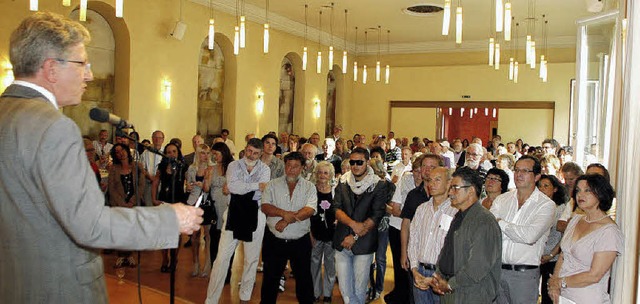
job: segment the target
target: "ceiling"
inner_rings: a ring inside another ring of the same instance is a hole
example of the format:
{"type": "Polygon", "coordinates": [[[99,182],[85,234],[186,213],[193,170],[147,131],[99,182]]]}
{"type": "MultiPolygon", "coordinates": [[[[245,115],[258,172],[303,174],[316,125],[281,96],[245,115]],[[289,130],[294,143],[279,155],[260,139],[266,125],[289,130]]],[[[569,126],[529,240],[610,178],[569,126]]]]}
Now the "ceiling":
{"type": "MultiPolygon", "coordinates": [[[[416,4],[444,5],[444,0],[421,1],[416,0],[334,0],[334,18],[333,29],[334,43],[338,48],[344,45],[343,40],[345,36],[345,8],[348,12],[347,46],[353,51],[356,36],[355,26],[359,28],[358,35],[358,52],[364,51],[364,29],[382,27],[381,41],[383,53],[386,49],[387,29],[389,31],[390,53],[430,52],[485,49],[490,30],[490,22],[493,0],[461,0],[463,11],[463,45],[455,45],[455,8],[459,0],[452,0],[452,13],[449,36],[441,35],[443,12],[434,13],[428,16],[416,16],[405,13],[403,9],[416,4]]],[[[515,19],[513,32],[515,36],[515,23],[520,23],[518,36],[525,37],[529,2],[535,2],[536,29],[537,35],[541,36],[542,14],[548,21],[548,39],[549,47],[568,47],[575,46],[576,20],[595,14],[587,11],[587,0],[512,0],[512,14],[515,19]]],[[[331,0],[270,0],[269,5],[269,19],[272,28],[304,37],[305,27],[305,4],[308,4],[307,19],[309,40],[318,41],[319,11],[323,10],[321,43],[329,45],[331,37],[330,30],[331,0]]],[[[244,0],[245,14],[248,20],[259,23],[264,23],[266,0],[244,0]]],[[[214,8],[235,15],[236,0],[212,0],[214,8]]],[[[377,51],[377,31],[369,29],[367,49],[369,53],[377,51]]],[[[190,0],[203,5],[208,5],[208,0],[190,0]]],[[[524,45],[524,38],[520,38],[518,43],[524,45]]]]}

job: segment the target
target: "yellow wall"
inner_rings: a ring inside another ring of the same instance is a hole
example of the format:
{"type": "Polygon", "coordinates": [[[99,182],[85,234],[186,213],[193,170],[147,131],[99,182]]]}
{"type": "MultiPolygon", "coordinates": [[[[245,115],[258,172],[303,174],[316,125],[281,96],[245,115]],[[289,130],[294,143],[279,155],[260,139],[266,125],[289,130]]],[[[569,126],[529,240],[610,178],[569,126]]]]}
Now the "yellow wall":
{"type": "MultiPolygon", "coordinates": [[[[555,101],[555,112],[553,136],[562,143],[567,143],[568,133],[569,101],[570,97],[569,84],[575,73],[575,63],[549,64],[549,83],[542,83],[531,69],[521,71],[518,85],[507,81],[507,67],[496,71],[484,65],[433,67],[407,67],[391,68],[391,83],[386,85],[369,81],[365,86],[360,82],[354,86],[351,106],[349,127],[345,131],[348,135],[358,131],[365,134],[378,133],[387,134],[389,101],[496,101],[500,102],[519,101],[555,101]],[[461,95],[470,95],[471,99],[463,99],[461,95]]],[[[406,119],[425,119],[416,113],[406,119]]],[[[514,128],[517,126],[505,125],[505,129],[514,128]]],[[[373,69],[369,69],[370,81],[373,69]]],[[[426,134],[415,134],[425,138],[426,134]]],[[[535,120],[530,123],[535,128],[535,120]]],[[[457,56],[465,56],[462,52],[457,56]]]]}
{"type": "MultiPolygon", "coordinates": [[[[396,137],[406,137],[410,138],[415,135],[419,135],[433,140],[436,139],[436,108],[393,108],[391,111],[391,124],[396,137]],[[406,119],[409,117],[420,117],[420,119],[406,119]]],[[[376,132],[379,134],[388,134],[381,132],[376,132]]]]}
{"type": "MultiPolygon", "coordinates": [[[[184,21],[188,26],[182,42],[168,36],[179,17],[179,3],[172,0],[151,1],[126,1],[123,20],[131,40],[129,48],[130,68],[123,77],[128,77],[129,92],[116,95],[115,112],[134,123],[143,138],[149,138],[153,130],[158,129],[165,131],[166,138],[178,137],[187,143],[195,132],[197,115],[197,68],[199,48],[206,36],[209,13],[202,5],[184,0],[184,21]],[[166,109],[161,98],[161,85],[164,78],[172,80],[172,100],[170,109],[166,109]]],[[[566,143],[568,129],[569,97],[569,80],[574,76],[574,63],[556,63],[549,66],[549,83],[541,84],[532,71],[522,71],[520,84],[515,85],[506,81],[506,67],[497,72],[484,65],[428,66],[412,67],[392,67],[391,85],[353,83],[350,57],[348,73],[340,80],[336,113],[336,123],[343,125],[345,135],[350,137],[355,132],[367,134],[388,132],[389,100],[461,101],[461,95],[472,95],[471,101],[556,101],[554,137],[566,143]]],[[[236,17],[215,11],[216,37],[227,41],[223,45],[228,70],[226,76],[232,75],[235,80],[226,77],[223,127],[230,129],[232,137],[240,147],[247,132],[260,134],[277,130],[280,65],[284,56],[292,53],[300,58],[304,39],[275,30],[271,31],[270,54],[262,55],[262,25],[249,22],[247,47],[237,57],[229,54],[236,17]],[[258,89],[265,93],[265,109],[263,115],[255,115],[255,104],[258,89]]],[[[296,98],[294,132],[306,137],[316,130],[324,137],[327,68],[325,63],[321,74],[315,74],[315,56],[310,52],[307,72],[298,71],[296,78],[296,91],[303,91],[300,98],[296,98]],[[313,101],[316,97],[321,101],[321,115],[317,120],[313,115],[313,101]]],[[[0,57],[8,57],[8,41],[10,33],[22,19],[30,14],[27,3],[23,1],[0,0],[3,12],[0,21],[0,57]]],[[[73,8],[65,8],[57,1],[40,1],[40,9],[68,15],[73,8]]],[[[411,64],[406,55],[390,55],[389,60],[411,64]]],[[[476,53],[468,54],[458,52],[449,55],[458,58],[480,58],[476,53]]],[[[113,0],[99,2],[89,1],[89,7],[113,5],[113,0]]],[[[415,54],[413,58],[442,58],[442,54],[435,56],[415,54]]],[[[191,152],[190,144],[184,144],[185,153],[191,152]]],[[[116,56],[126,56],[126,52],[116,50],[116,56]]],[[[468,62],[463,60],[443,60],[443,62],[468,62]]],[[[373,70],[369,70],[369,78],[373,79],[373,70]]]]}
{"type": "Polygon", "coordinates": [[[545,138],[551,138],[553,131],[553,123],[554,119],[553,110],[549,109],[500,109],[498,117],[498,132],[502,137],[503,142],[514,142],[519,138],[531,145],[539,146],[545,138]]]}

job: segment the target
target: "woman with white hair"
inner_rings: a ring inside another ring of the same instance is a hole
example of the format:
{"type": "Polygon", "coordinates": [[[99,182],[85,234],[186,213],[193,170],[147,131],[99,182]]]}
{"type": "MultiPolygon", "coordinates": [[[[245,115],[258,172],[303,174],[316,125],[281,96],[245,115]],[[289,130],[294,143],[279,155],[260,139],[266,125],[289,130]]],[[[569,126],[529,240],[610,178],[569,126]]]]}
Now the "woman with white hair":
{"type": "Polygon", "coordinates": [[[335,172],[334,166],[327,161],[321,161],[316,166],[313,172],[318,196],[317,204],[317,213],[310,218],[311,224],[311,238],[312,242],[311,265],[311,273],[314,289],[314,296],[317,302],[322,295],[324,302],[331,302],[331,297],[336,278],[335,259],[334,260],[335,250],[332,246],[332,241],[335,228],[335,212],[332,207],[334,201],[333,194],[333,188],[335,172]],[[321,268],[324,259],[324,280],[322,280],[322,273],[321,268]]]}

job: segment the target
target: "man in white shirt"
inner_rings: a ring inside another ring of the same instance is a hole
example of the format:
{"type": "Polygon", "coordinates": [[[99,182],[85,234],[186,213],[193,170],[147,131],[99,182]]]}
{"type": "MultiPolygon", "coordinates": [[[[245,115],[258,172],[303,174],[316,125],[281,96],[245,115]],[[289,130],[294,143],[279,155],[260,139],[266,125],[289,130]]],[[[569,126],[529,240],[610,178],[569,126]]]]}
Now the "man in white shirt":
{"type": "Polygon", "coordinates": [[[439,303],[439,295],[435,294],[429,287],[429,282],[436,269],[438,258],[451,223],[458,210],[451,206],[451,202],[448,196],[448,189],[451,177],[450,171],[442,166],[432,170],[427,181],[429,192],[432,196],[430,200],[419,206],[411,224],[408,252],[409,259],[413,276],[413,297],[416,304],[428,304],[439,303]]]}
{"type": "Polygon", "coordinates": [[[267,217],[267,228],[264,238],[262,254],[264,265],[263,280],[261,290],[261,303],[276,303],[280,278],[288,260],[291,264],[292,270],[295,274],[296,286],[296,297],[299,303],[310,303],[314,301],[314,293],[310,265],[311,258],[310,217],[316,212],[317,198],[315,185],[300,176],[305,162],[304,156],[298,152],[291,152],[284,157],[285,167],[285,175],[270,181],[267,185],[262,200],[261,209],[267,217]]]}
{"type": "Polygon", "coordinates": [[[223,215],[223,229],[221,233],[218,249],[218,255],[213,265],[207,292],[206,304],[218,303],[222,292],[230,261],[240,241],[243,242],[244,265],[239,292],[240,303],[246,303],[250,301],[255,281],[259,255],[261,250],[266,222],[265,214],[259,210],[259,204],[262,194],[270,177],[270,168],[259,160],[264,145],[260,139],[252,138],[248,142],[244,152],[244,158],[231,162],[228,167],[226,175],[228,188],[232,196],[227,210],[223,215]]]}
{"type": "Polygon", "coordinates": [[[555,211],[555,203],[543,193],[537,189],[536,184],[541,174],[541,165],[537,159],[528,155],[524,155],[516,163],[514,171],[516,190],[505,193],[497,197],[494,201],[490,211],[494,214],[502,231],[503,240],[502,247],[502,267],[500,288],[497,303],[502,304],[529,304],[537,302],[540,273],[539,264],[550,229],[553,224],[555,211]]]}
{"type": "Polygon", "coordinates": [[[106,165],[111,150],[114,145],[107,141],[109,136],[108,131],[104,129],[99,131],[98,140],[92,142],[95,149],[96,154],[100,159],[100,163],[106,165]]]}
{"type": "Polygon", "coordinates": [[[236,155],[236,148],[234,143],[229,137],[229,130],[227,129],[222,129],[221,134],[221,138],[225,141],[223,141],[228,147],[231,153],[235,158],[236,155]]]}
{"type": "MultiPolygon", "coordinates": [[[[153,206],[153,199],[151,193],[152,184],[154,179],[156,175],[156,171],[163,157],[150,151],[146,150],[142,154],[140,158],[145,170],[146,182],[144,200],[146,206],[153,206]]],[[[162,145],[164,141],[164,134],[161,130],[157,130],[152,133],[152,142],[153,148],[162,153],[162,145]]]]}

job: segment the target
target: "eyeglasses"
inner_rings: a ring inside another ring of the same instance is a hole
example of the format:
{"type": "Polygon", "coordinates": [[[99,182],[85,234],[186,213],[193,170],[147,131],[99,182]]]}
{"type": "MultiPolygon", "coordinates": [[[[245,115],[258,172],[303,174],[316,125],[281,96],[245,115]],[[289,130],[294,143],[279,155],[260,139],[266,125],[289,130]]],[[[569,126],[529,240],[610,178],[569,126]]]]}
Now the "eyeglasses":
{"type": "Polygon", "coordinates": [[[457,191],[461,190],[459,189],[467,188],[471,187],[471,185],[451,185],[449,188],[449,190],[457,191]]]}
{"type": "Polygon", "coordinates": [[[90,63],[87,61],[81,61],[71,60],[59,58],[52,58],[55,60],[62,63],[68,63],[66,62],[78,64],[84,67],[86,71],[90,71],[91,69],[91,63],[90,63]]]}
{"type": "Polygon", "coordinates": [[[502,179],[501,178],[491,177],[486,177],[486,180],[489,181],[502,182],[502,179]]]}
{"type": "Polygon", "coordinates": [[[482,155],[483,154],[473,153],[466,153],[469,155],[475,157],[481,157],[482,155]]]}
{"type": "Polygon", "coordinates": [[[357,166],[361,166],[363,165],[365,161],[363,160],[349,160],[349,164],[352,166],[357,165],[357,166]]]}
{"type": "Polygon", "coordinates": [[[515,169],[512,171],[516,174],[526,174],[534,172],[533,170],[525,169],[515,169]]]}

